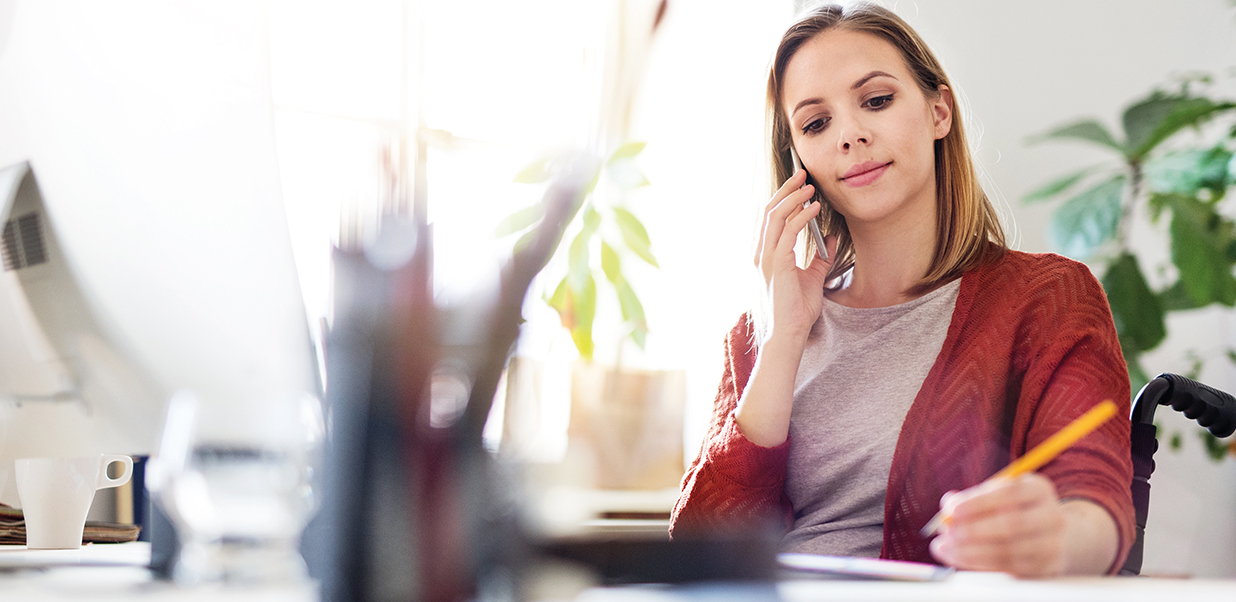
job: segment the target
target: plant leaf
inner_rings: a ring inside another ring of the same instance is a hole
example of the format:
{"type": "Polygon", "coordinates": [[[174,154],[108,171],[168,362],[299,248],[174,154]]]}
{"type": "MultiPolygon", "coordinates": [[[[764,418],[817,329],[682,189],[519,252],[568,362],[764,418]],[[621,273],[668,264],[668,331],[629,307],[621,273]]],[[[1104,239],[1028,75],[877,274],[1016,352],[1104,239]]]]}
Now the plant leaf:
{"type": "Polygon", "coordinates": [[[1185,127],[1199,125],[1218,112],[1234,108],[1236,104],[1228,103],[1215,103],[1208,98],[1179,95],[1169,95],[1157,90],[1146,98],[1128,107],[1122,117],[1126,138],[1125,155],[1133,161],[1140,160],[1160,143],[1185,127]]]}
{"type": "Polygon", "coordinates": [[[1154,131],[1138,156],[1143,156],[1151,151],[1160,143],[1182,129],[1201,125],[1220,113],[1236,109],[1236,103],[1227,102],[1217,103],[1205,98],[1193,98],[1182,104],[1162,122],[1159,128],[1154,131]]]}
{"type": "Polygon", "coordinates": [[[1147,284],[1135,257],[1128,253],[1122,253],[1109,267],[1102,279],[1102,284],[1107,295],[1123,352],[1126,358],[1133,357],[1158,345],[1166,336],[1163,308],[1158,297],[1152,293],[1147,284]]]}
{"type": "Polygon", "coordinates": [[[1234,155],[1221,146],[1209,149],[1190,149],[1166,153],[1145,163],[1145,174],[1152,189],[1161,192],[1172,192],[1195,197],[1200,189],[1210,189],[1214,195],[1219,195],[1232,181],[1228,174],[1228,166],[1234,155]]]}
{"type": "Polygon", "coordinates": [[[1094,250],[1112,237],[1116,232],[1121,214],[1121,200],[1125,179],[1124,175],[1117,175],[1069,199],[1054,212],[1049,228],[1049,236],[1054,246],[1067,256],[1082,259],[1090,256],[1094,250]]]}
{"type": "MultiPolygon", "coordinates": [[[[550,297],[546,299],[547,304],[559,311],[560,318],[567,307],[567,295],[570,293],[566,276],[559,283],[555,289],[554,293],[550,297]]],[[[568,328],[572,327],[564,320],[562,324],[568,328]]]]}
{"type": "Polygon", "coordinates": [[[584,227],[575,237],[570,244],[568,259],[568,272],[567,277],[568,285],[572,292],[578,294],[582,293],[587,283],[591,278],[591,272],[589,252],[589,243],[593,232],[584,227]]]}
{"type": "Polygon", "coordinates": [[[634,158],[646,147],[646,142],[629,142],[622,145],[613,152],[607,162],[607,167],[606,171],[608,178],[622,189],[628,190],[644,186],[649,184],[648,180],[635,164],[634,158]]]}
{"type": "Polygon", "coordinates": [[[616,287],[617,295],[624,321],[630,325],[632,330],[629,336],[641,349],[645,349],[646,337],[648,330],[643,306],[635,292],[629,284],[624,281],[616,287]]]}
{"type": "Polygon", "coordinates": [[[651,252],[651,244],[646,230],[642,223],[630,212],[620,207],[614,207],[613,210],[625,244],[639,257],[654,267],[660,267],[651,252]]]}
{"type": "Polygon", "coordinates": [[[573,312],[575,319],[570,332],[576,347],[582,357],[589,362],[593,357],[594,343],[592,336],[592,330],[595,313],[596,297],[596,285],[590,271],[586,277],[584,287],[579,292],[573,292],[571,298],[573,312]]]}
{"type": "Polygon", "coordinates": [[[590,360],[593,352],[592,327],[595,315],[596,289],[591,274],[588,274],[586,281],[579,292],[573,290],[564,276],[547,302],[558,312],[562,326],[568,329],[577,349],[584,358],[590,360]]]}
{"type": "Polygon", "coordinates": [[[1023,198],[1023,203],[1030,204],[1056,196],[1074,185],[1087,175],[1093,172],[1096,168],[1090,167],[1065,176],[1055,180],[1031,192],[1023,198]]]}
{"type": "Polygon", "coordinates": [[[1166,312],[1186,310],[1202,307],[1189,293],[1186,289],[1183,280],[1177,279],[1178,280],[1169,287],[1158,294],[1162,306],[1166,312]]]}
{"type": "Polygon", "coordinates": [[[623,283],[624,279],[621,270],[621,265],[619,256],[615,250],[606,242],[602,239],[601,246],[601,259],[602,269],[609,281],[616,287],[623,283]]]}
{"type": "Polygon", "coordinates": [[[543,182],[549,179],[551,175],[551,169],[552,156],[544,156],[532,162],[525,167],[514,177],[513,181],[519,183],[538,183],[543,182]]]}
{"type": "Polygon", "coordinates": [[[507,236],[516,232],[520,232],[538,222],[544,216],[544,205],[540,203],[526,207],[503,219],[495,229],[494,235],[499,238],[507,236]]]}
{"type": "Polygon", "coordinates": [[[611,163],[620,160],[633,158],[639,154],[646,146],[646,142],[635,141],[626,143],[618,147],[611,155],[607,162],[611,163]]]}
{"type": "Polygon", "coordinates": [[[595,232],[599,226],[601,221],[601,216],[591,204],[585,210],[583,216],[583,221],[584,229],[590,232],[595,232]]]}
{"type": "Polygon", "coordinates": [[[631,328],[630,337],[641,349],[645,349],[646,337],[648,330],[643,307],[638,297],[621,272],[620,258],[616,251],[606,242],[602,239],[601,248],[602,267],[608,279],[614,286],[620,306],[623,319],[631,328]]]}
{"type": "Polygon", "coordinates": [[[1160,90],[1155,90],[1148,96],[1133,103],[1126,108],[1122,116],[1122,121],[1126,138],[1126,155],[1133,160],[1142,156],[1141,150],[1151,140],[1155,132],[1160,129],[1170,115],[1183,105],[1180,104],[1190,98],[1182,95],[1169,95],[1160,90]]]}
{"type": "Polygon", "coordinates": [[[1088,119],[1057,128],[1046,133],[1030,138],[1029,143],[1035,143],[1050,139],[1072,139],[1092,142],[1124,154],[1124,147],[1116,141],[1107,128],[1096,120],[1088,119]]]}
{"type": "Polygon", "coordinates": [[[548,304],[556,310],[559,316],[561,325],[569,331],[573,331],[577,324],[577,316],[575,312],[574,300],[575,298],[568,285],[567,278],[564,277],[559,283],[551,297],[546,300],[548,304]]]}
{"type": "Polygon", "coordinates": [[[1194,198],[1177,194],[1166,195],[1172,208],[1171,235],[1171,257],[1180,272],[1180,279],[1188,295],[1201,306],[1216,302],[1231,306],[1236,303],[1236,279],[1232,275],[1232,263],[1227,256],[1227,251],[1232,242],[1236,225],[1216,213],[1213,207],[1194,198]]]}
{"type": "Polygon", "coordinates": [[[1204,428],[1199,428],[1198,432],[1199,436],[1203,443],[1207,453],[1212,461],[1217,463],[1222,462],[1229,450],[1228,445],[1204,428]]]}

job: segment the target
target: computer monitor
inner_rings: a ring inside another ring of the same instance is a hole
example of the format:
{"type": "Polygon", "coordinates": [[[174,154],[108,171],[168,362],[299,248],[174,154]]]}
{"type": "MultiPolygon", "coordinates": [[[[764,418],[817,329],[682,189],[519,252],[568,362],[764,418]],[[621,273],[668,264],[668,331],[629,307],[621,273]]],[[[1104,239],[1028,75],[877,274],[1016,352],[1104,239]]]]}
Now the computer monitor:
{"type": "Polygon", "coordinates": [[[27,162],[0,169],[0,255],[4,267],[0,277],[0,401],[6,402],[0,412],[5,433],[0,455],[36,456],[87,453],[97,449],[123,449],[136,454],[151,449],[158,432],[160,410],[167,393],[122,345],[120,333],[108,332],[96,315],[65,257],[56,226],[51,223],[36,178],[27,162]]]}
{"type": "Polygon", "coordinates": [[[68,10],[59,2],[0,2],[0,162],[4,223],[13,222],[0,289],[0,479],[0,502],[17,503],[10,473],[14,457],[84,452],[147,454],[156,452],[169,398],[176,389],[192,389],[200,403],[199,428],[207,432],[244,435],[264,427],[228,419],[228,407],[257,404],[284,396],[318,392],[317,364],[284,210],[275,145],[264,7],[260,2],[211,5],[85,3],[68,10]]]}

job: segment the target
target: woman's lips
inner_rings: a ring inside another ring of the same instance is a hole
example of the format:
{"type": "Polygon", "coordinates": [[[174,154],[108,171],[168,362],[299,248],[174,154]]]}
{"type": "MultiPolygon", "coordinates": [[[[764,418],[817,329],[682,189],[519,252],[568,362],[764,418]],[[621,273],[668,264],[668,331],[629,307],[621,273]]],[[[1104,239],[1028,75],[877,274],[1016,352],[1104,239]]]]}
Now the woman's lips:
{"type": "Polygon", "coordinates": [[[841,179],[847,186],[854,187],[858,187],[865,186],[873,182],[883,175],[892,162],[885,163],[870,161],[852,167],[841,179]]]}

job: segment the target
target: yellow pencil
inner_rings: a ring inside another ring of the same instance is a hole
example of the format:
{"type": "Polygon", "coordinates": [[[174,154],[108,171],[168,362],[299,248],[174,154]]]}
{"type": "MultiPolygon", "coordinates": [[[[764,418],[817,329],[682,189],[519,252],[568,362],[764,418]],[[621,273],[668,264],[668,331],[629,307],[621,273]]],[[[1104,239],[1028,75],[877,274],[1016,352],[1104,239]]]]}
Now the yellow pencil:
{"type": "MultiPolygon", "coordinates": [[[[988,481],[1015,477],[1035,470],[1050,461],[1066,449],[1097,428],[1117,413],[1117,406],[1109,400],[1105,400],[1091,409],[1068,425],[988,479],[988,481]]],[[[942,509],[921,530],[922,537],[930,537],[948,520],[948,516],[942,509]]]]}

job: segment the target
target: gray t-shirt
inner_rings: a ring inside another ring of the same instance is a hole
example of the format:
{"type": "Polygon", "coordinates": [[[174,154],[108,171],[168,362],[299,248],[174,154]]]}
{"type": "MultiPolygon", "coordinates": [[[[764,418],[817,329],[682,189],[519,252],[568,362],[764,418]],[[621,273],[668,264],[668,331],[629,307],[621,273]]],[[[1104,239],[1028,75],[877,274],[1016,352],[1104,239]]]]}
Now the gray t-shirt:
{"type": "Polygon", "coordinates": [[[790,445],[785,490],[795,509],[795,524],[782,543],[784,551],[849,556],[879,557],[883,539],[884,504],[894,451],[905,416],[943,345],[960,287],[960,279],[904,304],[881,308],[850,308],[825,300],[821,318],[813,326],[797,374],[790,428],[790,445]]]}

